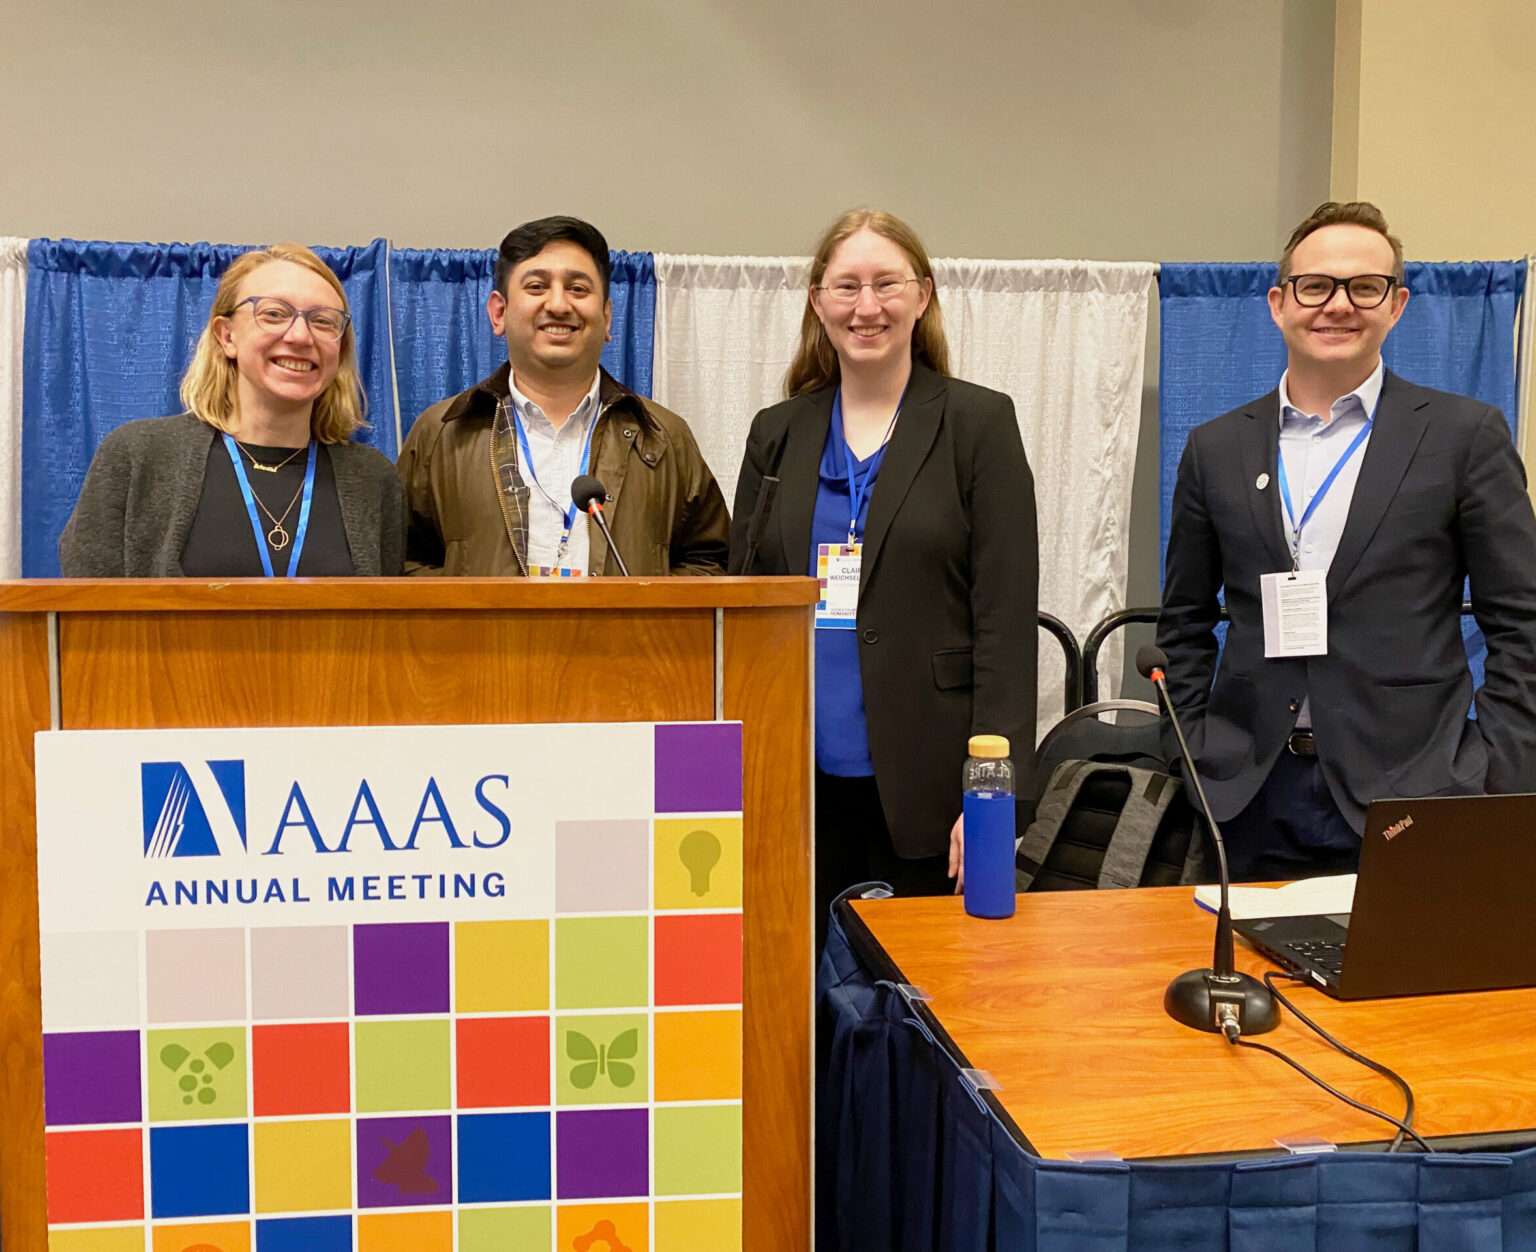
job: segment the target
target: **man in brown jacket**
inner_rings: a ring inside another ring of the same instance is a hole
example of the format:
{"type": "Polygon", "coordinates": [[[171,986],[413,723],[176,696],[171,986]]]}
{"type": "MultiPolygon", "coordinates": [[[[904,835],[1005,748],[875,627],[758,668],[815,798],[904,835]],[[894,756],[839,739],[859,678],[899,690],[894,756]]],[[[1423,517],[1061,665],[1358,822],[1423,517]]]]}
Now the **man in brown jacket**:
{"type": "Polygon", "coordinates": [[[611,325],[610,260],[606,239],[591,225],[570,217],[550,217],[518,226],[502,240],[487,310],[493,329],[506,337],[508,362],[474,388],[429,407],[415,422],[398,458],[410,508],[407,572],[456,575],[569,576],[619,573],[599,531],[572,504],[571,483],[588,472],[607,488],[605,513],[617,547],[631,575],[722,574],[728,557],[729,519],[722,494],[684,419],[626,389],[598,365],[611,325]]]}

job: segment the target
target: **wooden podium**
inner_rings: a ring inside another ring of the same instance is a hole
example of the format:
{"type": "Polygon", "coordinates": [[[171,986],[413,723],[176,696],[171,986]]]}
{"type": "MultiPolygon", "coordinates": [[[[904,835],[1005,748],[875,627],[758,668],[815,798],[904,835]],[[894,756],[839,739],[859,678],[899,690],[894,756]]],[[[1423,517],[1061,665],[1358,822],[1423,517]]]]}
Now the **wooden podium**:
{"type": "Polygon", "coordinates": [[[738,720],[744,724],[744,978],[743,1241],[752,1252],[810,1247],[811,919],[811,628],[817,586],[811,579],[515,580],[431,579],[27,581],[0,583],[0,1246],[42,1250],[47,1242],[33,735],[40,730],[738,720]]]}

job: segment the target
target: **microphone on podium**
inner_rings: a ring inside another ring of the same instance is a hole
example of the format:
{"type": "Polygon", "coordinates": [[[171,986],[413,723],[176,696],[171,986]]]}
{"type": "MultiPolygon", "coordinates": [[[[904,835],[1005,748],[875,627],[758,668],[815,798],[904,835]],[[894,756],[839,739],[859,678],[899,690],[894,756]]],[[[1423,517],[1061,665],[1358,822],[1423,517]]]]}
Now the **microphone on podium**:
{"type": "Polygon", "coordinates": [[[744,554],[740,569],[733,571],[742,575],[752,575],[757,554],[780,487],[779,470],[789,438],[786,432],[770,459],[767,472],[760,481],[756,502],[747,528],[744,554]]]}
{"type": "Polygon", "coordinates": [[[603,503],[607,497],[606,487],[593,475],[581,475],[572,482],[573,505],[595,520],[602,533],[622,575],[628,577],[629,573],[610,531],[603,513],[603,503]]]}
{"type": "Polygon", "coordinates": [[[1217,915],[1213,967],[1187,971],[1171,981],[1164,995],[1164,1010],[1179,1023],[1204,1031],[1221,1034],[1234,1043],[1240,1035],[1265,1033],[1279,1025],[1279,1010],[1273,993],[1258,978],[1235,971],[1233,927],[1229,904],[1229,875],[1224,844],[1166,686],[1165,671],[1168,661],[1165,652],[1151,644],[1139,649],[1135,663],[1140,674],[1154,682],[1173,727],[1180,751],[1199,800],[1216,849],[1220,879],[1220,907],[1217,915]]]}

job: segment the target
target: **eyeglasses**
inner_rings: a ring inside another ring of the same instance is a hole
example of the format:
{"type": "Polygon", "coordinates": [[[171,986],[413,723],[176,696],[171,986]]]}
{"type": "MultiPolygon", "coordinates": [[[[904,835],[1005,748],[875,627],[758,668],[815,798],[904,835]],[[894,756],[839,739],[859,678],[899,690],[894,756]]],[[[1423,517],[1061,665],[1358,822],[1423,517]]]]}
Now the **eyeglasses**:
{"type": "Polygon", "coordinates": [[[305,320],[311,334],[317,339],[335,342],[342,338],[351,320],[350,314],[340,309],[323,306],[299,310],[283,299],[272,297],[248,297],[237,304],[231,311],[230,316],[243,305],[251,304],[254,323],[262,330],[275,335],[285,335],[300,317],[305,320]]]}
{"type": "Polygon", "coordinates": [[[878,301],[885,302],[893,299],[903,293],[908,284],[923,281],[915,277],[904,278],[896,275],[886,275],[868,283],[858,283],[850,279],[843,279],[831,284],[816,288],[831,300],[838,303],[851,304],[857,302],[863,289],[868,287],[878,301]]]}
{"type": "Polygon", "coordinates": [[[1390,275],[1366,274],[1343,278],[1322,274],[1301,274],[1287,279],[1297,302],[1304,307],[1320,307],[1328,303],[1338,289],[1343,288],[1351,304],[1358,309],[1372,309],[1381,305],[1399,281],[1390,275]]]}

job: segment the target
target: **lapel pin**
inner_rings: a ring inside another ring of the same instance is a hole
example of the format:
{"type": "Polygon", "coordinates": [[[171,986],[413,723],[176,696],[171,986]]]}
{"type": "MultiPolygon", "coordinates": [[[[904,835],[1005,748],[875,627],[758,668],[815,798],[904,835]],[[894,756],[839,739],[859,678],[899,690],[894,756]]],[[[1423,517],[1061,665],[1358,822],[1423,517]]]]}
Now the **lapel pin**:
{"type": "Polygon", "coordinates": [[[1264,490],[1267,486],[1270,480],[1270,476],[1266,473],[1261,473],[1255,481],[1255,487],[1259,490],[1264,490]]]}

